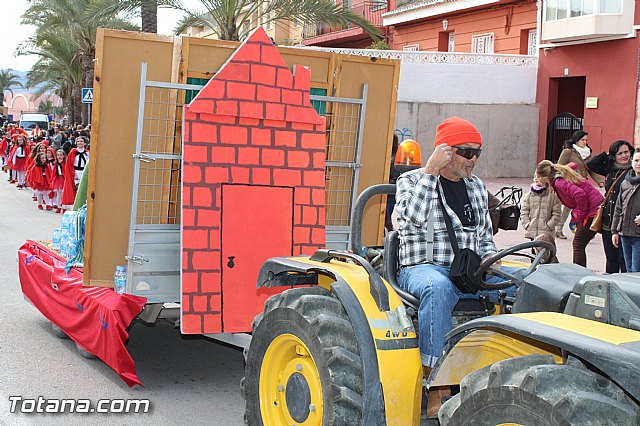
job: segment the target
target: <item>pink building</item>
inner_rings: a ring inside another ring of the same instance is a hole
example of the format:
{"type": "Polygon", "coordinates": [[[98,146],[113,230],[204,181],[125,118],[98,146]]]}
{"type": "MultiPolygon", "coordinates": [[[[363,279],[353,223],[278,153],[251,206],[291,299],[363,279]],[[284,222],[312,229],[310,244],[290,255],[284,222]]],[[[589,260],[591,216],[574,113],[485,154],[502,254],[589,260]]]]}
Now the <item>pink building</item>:
{"type": "Polygon", "coordinates": [[[51,101],[54,107],[62,107],[62,99],[54,94],[41,96],[35,99],[32,93],[21,93],[15,92],[14,94],[8,93],[5,96],[5,105],[8,109],[8,115],[12,117],[13,121],[17,121],[19,118],[21,113],[28,113],[39,112],[38,107],[40,103],[44,102],[48,99],[51,101]]]}

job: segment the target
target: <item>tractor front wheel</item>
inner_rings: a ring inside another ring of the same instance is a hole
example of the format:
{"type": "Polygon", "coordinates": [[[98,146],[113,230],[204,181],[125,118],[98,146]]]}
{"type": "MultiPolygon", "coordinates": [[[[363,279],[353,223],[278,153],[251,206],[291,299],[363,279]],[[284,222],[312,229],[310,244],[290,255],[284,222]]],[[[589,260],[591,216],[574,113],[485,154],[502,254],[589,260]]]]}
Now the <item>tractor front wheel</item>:
{"type": "Polygon", "coordinates": [[[460,383],[460,393],[447,401],[438,412],[441,425],[475,425],[517,424],[530,426],[573,425],[625,425],[638,424],[640,418],[637,405],[618,386],[607,379],[589,370],[581,364],[555,364],[552,355],[531,355],[503,360],[467,375],[460,383]]]}
{"type": "Polygon", "coordinates": [[[341,302],[323,287],[290,289],[267,300],[263,314],[258,315],[254,321],[251,343],[245,351],[245,377],[242,382],[242,388],[246,403],[245,422],[250,425],[266,425],[270,426],[289,425],[309,426],[314,425],[351,425],[360,424],[362,420],[362,405],[363,383],[362,366],[355,334],[341,302]]]}

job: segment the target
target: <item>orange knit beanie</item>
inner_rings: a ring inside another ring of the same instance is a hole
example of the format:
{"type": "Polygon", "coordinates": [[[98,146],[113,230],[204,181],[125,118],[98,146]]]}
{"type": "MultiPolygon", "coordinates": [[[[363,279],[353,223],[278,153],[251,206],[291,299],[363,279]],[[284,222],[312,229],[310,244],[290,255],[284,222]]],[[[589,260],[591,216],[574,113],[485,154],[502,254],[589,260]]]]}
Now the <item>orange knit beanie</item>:
{"type": "Polygon", "coordinates": [[[435,146],[445,144],[452,146],[468,143],[476,143],[482,145],[482,139],[480,134],[476,127],[468,121],[456,116],[444,120],[437,128],[434,145],[435,146]]]}

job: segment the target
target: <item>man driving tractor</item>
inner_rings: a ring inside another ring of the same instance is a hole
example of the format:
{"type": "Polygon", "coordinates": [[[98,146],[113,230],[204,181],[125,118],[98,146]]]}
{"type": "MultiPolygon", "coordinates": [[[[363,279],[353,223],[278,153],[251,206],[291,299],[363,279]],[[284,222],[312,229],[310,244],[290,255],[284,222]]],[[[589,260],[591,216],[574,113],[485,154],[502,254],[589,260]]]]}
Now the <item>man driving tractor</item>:
{"type": "MultiPolygon", "coordinates": [[[[452,117],[445,120],[437,127],[434,144],[435,148],[424,167],[402,174],[397,182],[396,207],[398,216],[400,247],[399,258],[401,268],[398,279],[401,288],[417,297],[420,301],[418,312],[419,344],[425,379],[428,376],[444,348],[446,334],[452,329],[452,314],[454,307],[461,297],[468,297],[454,285],[450,277],[450,269],[457,251],[452,248],[450,235],[454,235],[460,250],[467,248],[473,250],[483,259],[496,253],[497,249],[493,239],[492,225],[489,217],[487,191],[483,182],[471,173],[482,152],[482,138],[476,127],[468,121],[458,117],[452,117]],[[449,231],[445,214],[449,217],[449,231]]],[[[428,397],[427,416],[436,416],[443,398],[450,394],[449,388],[429,389],[428,397]]],[[[497,290],[482,291],[493,299],[497,299],[497,290]]],[[[489,276],[487,282],[502,281],[498,276],[489,276]]],[[[516,288],[512,286],[504,291],[514,293],[516,288]]]]}

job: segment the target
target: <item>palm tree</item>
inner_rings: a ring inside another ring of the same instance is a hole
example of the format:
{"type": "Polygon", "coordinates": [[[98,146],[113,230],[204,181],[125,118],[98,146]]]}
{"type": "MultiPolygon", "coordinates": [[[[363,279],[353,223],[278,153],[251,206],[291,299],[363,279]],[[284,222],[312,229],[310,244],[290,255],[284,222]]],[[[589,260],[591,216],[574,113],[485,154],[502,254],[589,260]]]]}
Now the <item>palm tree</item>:
{"type": "MultiPolygon", "coordinates": [[[[36,26],[36,32],[20,49],[25,50],[34,50],[35,47],[40,53],[47,49],[46,37],[49,37],[51,32],[63,35],[69,38],[76,46],[76,51],[72,59],[80,61],[82,78],[78,87],[69,87],[74,97],[77,92],[79,103],[80,87],[93,87],[93,75],[95,52],[96,31],[98,27],[134,30],[139,28],[126,19],[111,15],[101,15],[98,11],[110,8],[120,0],[31,0],[29,7],[22,16],[22,23],[36,26]]],[[[86,109],[82,109],[82,121],[87,122],[86,109]]]]}
{"type": "Polygon", "coordinates": [[[96,14],[93,18],[97,19],[101,19],[106,16],[112,16],[122,12],[139,14],[142,21],[141,32],[157,33],[157,29],[158,7],[172,7],[178,4],[180,0],[121,0],[106,6],[95,10],[96,14]]]}
{"type": "Polygon", "coordinates": [[[53,103],[48,97],[46,100],[42,101],[38,104],[38,112],[50,115],[52,114],[54,108],[53,103]]]}
{"type": "Polygon", "coordinates": [[[140,6],[141,8],[142,32],[157,33],[157,18],[158,0],[141,0],[140,6]]]}
{"type": "Polygon", "coordinates": [[[256,27],[259,22],[264,24],[275,21],[296,19],[309,24],[326,24],[334,26],[342,26],[353,24],[362,27],[375,41],[379,39],[380,34],[376,27],[361,16],[354,13],[345,5],[337,5],[331,0],[200,0],[206,11],[192,11],[183,6],[179,0],[173,0],[172,7],[185,12],[185,16],[180,20],[174,30],[176,34],[184,33],[189,26],[201,25],[210,29],[222,40],[231,40],[238,41],[244,39],[252,29],[256,27]]]}
{"type": "Polygon", "coordinates": [[[9,91],[13,96],[13,92],[12,88],[17,87],[21,87],[23,86],[19,79],[20,77],[14,73],[12,69],[0,69],[0,106],[3,106],[4,104],[5,91],[9,91]]]}
{"type": "Polygon", "coordinates": [[[41,101],[38,105],[38,112],[46,114],[52,116],[56,119],[64,116],[62,108],[55,106],[50,98],[45,99],[47,100],[41,101]]]}
{"type": "Polygon", "coordinates": [[[49,29],[44,29],[38,33],[39,44],[32,46],[32,50],[25,50],[21,53],[38,55],[39,58],[27,75],[27,87],[35,88],[34,97],[38,97],[46,93],[55,93],[62,98],[66,116],[70,118],[71,122],[80,121],[81,117],[81,107],[82,67],[77,43],[68,34],[62,34],[49,29]]]}

